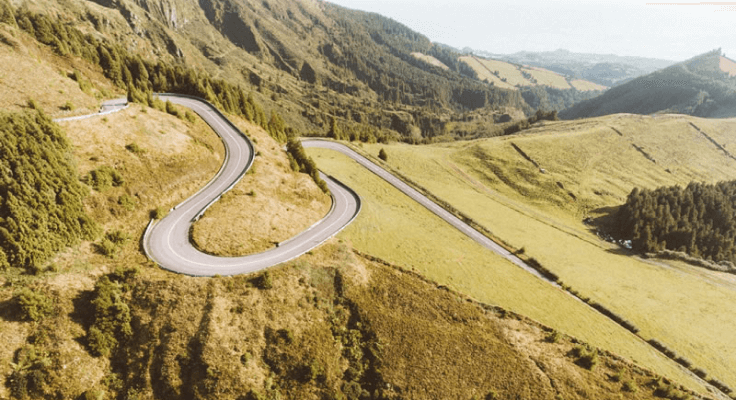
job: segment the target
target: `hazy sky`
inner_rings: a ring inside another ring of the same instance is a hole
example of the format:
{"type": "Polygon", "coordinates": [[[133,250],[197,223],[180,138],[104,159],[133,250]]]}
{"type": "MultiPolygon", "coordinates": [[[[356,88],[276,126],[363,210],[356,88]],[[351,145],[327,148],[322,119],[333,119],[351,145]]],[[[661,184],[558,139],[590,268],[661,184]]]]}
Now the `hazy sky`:
{"type": "Polygon", "coordinates": [[[576,52],[653,57],[680,61],[720,47],[729,58],[736,59],[736,2],[687,3],[655,5],[647,1],[617,0],[604,1],[554,0],[543,1],[445,0],[327,0],[349,8],[379,13],[398,21],[423,34],[433,41],[448,44],[458,48],[466,47],[503,54],[521,51],[549,51],[561,48],[576,52]]]}

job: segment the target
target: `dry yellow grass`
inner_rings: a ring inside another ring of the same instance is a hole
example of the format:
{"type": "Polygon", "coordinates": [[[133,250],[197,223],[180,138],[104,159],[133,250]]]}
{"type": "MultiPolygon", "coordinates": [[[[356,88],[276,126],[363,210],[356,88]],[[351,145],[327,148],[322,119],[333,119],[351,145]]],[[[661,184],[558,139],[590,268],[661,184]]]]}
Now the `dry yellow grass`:
{"type": "MultiPolygon", "coordinates": [[[[736,120],[710,120],[679,116],[652,116],[616,115],[582,121],[547,123],[520,136],[426,147],[388,146],[389,163],[517,248],[524,247],[528,254],[559,275],[564,282],[631,321],[641,329],[643,337],[657,339],[732,387],[736,385],[736,354],[729,350],[736,337],[736,320],[731,318],[736,302],[736,289],[729,279],[717,278],[720,273],[706,273],[694,267],[680,266],[674,269],[661,262],[652,263],[635,258],[600,240],[581,221],[583,217],[621,203],[633,187],[653,187],[677,184],[684,185],[691,181],[715,181],[734,178],[736,164],[689,125],[691,121],[728,149],[736,147],[736,138],[729,134],[736,125],[736,120]],[[542,173],[512,148],[512,141],[547,172],[542,173]],[[633,146],[641,148],[654,162],[633,146]]],[[[376,152],[379,146],[367,146],[370,152],[376,152]]]]}
{"type": "Polygon", "coordinates": [[[719,66],[721,70],[728,73],[730,77],[736,76],[736,63],[732,60],[725,57],[720,57],[720,59],[719,66]]]}
{"type": "MultiPolygon", "coordinates": [[[[357,219],[339,235],[357,249],[417,271],[440,284],[449,286],[478,300],[507,308],[601,347],[622,355],[658,372],[699,390],[703,387],[669,360],[616,324],[555,288],[481,247],[356,163],[337,153],[321,149],[308,149],[319,167],[355,189],[363,200],[363,209],[357,219]]],[[[434,154],[420,149],[437,150],[449,145],[425,147],[397,145],[365,145],[370,153],[376,155],[380,147],[385,147],[392,165],[438,194],[436,188],[445,188],[441,196],[467,213],[467,202],[473,200],[475,218],[482,208],[485,218],[482,222],[499,219],[509,228],[515,227],[528,235],[524,221],[501,206],[477,202],[478,189],[464,185],[463,181],[450,173],[433,158],[434,154]],[[447,196],[447,191],[452,191],[454,196],[447,196]]]]}
{"type": "Polygon", "coordinates": [[[576,89],[580,91],[606,90],[608,88],[605,86],[588,81],[580,79],[572,79],[569,83],[576,89]]]}
{"type": "Polygon", "coordinates": [[[533,79],[537,82],[537,84],[551,87],[559,89],[569,89],[572,87],[570,85],[564,77],[554,72],[545,69],[534,67],[522,67],[521,70],[531,75],[533,79]]]}
{"type": "Polygon", "coordinates": [[[193,227],[192,239],[198,248],[209,253],[227,256],[233,256],[257,253],[272,248],[275,244],[290,238],[303,231],[326,215],[331,205],[331,198],[320,190],[308,175],[292,171],[286,154],[282,147],[261,128],[234,116],[228,116],[239,128],[254,140],[257,153],[252,170],[229,192],[213,205],[193,227]]]}
{"type": "Polygon", "coordinates": [[[519,69],[519,67],[513,64],[496,60],[491,60],[480,58],[476,59],[486,68],[491,71],[498,71],[500,78],[505,78],[507,83],[512,86],[529,86],[533,84],[530,81],[524,77],[519,69]]]}
{"type": "Polygon", "coordinates": [[[493,85],[498,87],[508,89],[517,90],[517,88],[512,85],[508,83],[503,81],[492,72],[496,70],[490,70],[485,66],[479,60],[474,57],[470,56],[464,56],[459,58],[460,61],[464,62],[470,66],[478,74],[478,78],[482,81],[486,80],[490,83],[493,83],[493,85]]]}
{"type": "Polygon", "coordinates": [[[423,53],[418,52],[414,52],[410,54],[416,58],[420,60],[424,61],[430,64],[441,68],[445,70],[449,70],[449,68],[443,63],[439,60],[432,56],[423,54],[423,53]]]}
{"type": "Polygon", "coordinates": [[[99,71],[89,69],[86,63],[54,55],[19,30],[2,24],[0,30],[0,63],[3,67],[0,71],[0,108],[11,110],[28,109],[28,101],[32,99],[48,114],[56,118],[93,113],[98,111],[104,93],[108,96],[116,91],[101,75],[99,71]],[[86,92],[81,89],[80,84],[67,75],[76,70],[80,71],[84,80],[90,84],[86,92]],[[70,111],[62,109],[68,101],[74,106],[74,110],[70,111]]]}

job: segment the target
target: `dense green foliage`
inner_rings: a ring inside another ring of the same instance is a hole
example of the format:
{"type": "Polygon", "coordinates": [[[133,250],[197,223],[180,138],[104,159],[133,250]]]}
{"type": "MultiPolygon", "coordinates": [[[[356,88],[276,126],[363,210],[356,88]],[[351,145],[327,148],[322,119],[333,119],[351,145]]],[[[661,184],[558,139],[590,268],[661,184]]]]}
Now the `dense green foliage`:
{"type": "Polygon", "coordinates": [[[680,251],[716,261],[736,261],[736,188],[736,180],[714,184],[691,183],[685,189],[678,186],[664,187],[653,190],[633,189],[626,202],[615,215],[616,222],[615,233],[624,239],[631,239],[633,248],[638,251],[651,252],[666,249],[680,251]]]}
{"type": "Polygon", "coordinates": [[[21,318],[25,320],[35,321],[39,321],[53,311],[53,301],[41,291],[35,291],[27,287],[24,287],[14,295],[14,299],[19,308],[21,318]]]}
{"type": "Polygon", "coordinates": [[[50,380],[52,360],[47,351],[32,345],[26,345],[17,351],[15,357],[15,362],[11,363],[12,371],[7,382],[12,396],[19,399],[34,398],[47,398],[48,385],[50,380]]]}
{"type": "Polygon", "coordinates": [[[101,192],[113,186],[118,187],[123,185],[125,181],[122,175],[115,169],[109,166],[103,166],[91,171],[85,178],[85,182],[91,186],[97,191],[101,192]]]}
{"type": "Polygon", "coordinates": [[[138,273],[136,269],[120,269],[114,273],[100,278],[95,286],[94,297],[92,301],[94,320],[87,334],[88,345],[93,354],[100,356],[109,356],[120,343],[128,339],[132,334],[130,309],[126,303],[124,296],[124,291],[132,278],[138,273]]]}
{"type": "Polygon", "coordinates": [[[76,168],[72,160],[70,145],[58,126],[41,112],[27,113],[0,113],[0,268],[19,267],[30,269],[38,268],[52,255],[66,246],[73,245],[81,240],[94,238],[98,231],[96,224],[85,214],[82,201],[86,194],[84,187],[79,183],[76,168]]]}
{"type": "MultiPolygon", "coordinates": [[[[523,99],[514,91],[491,87],[460,73],[468,73],[467,69],[461,69],[457,56],[449,49],[432,44],[429,39],[393,20],[379,15],[355,11],[327,4],[324,12],[339,22],[339,31],[333,36],[334,42],[323,46],[322,52],[333,65],[345,67],[386,101],[412,106],[451,107],[458,110],[483,108],[490,105],[526,108],[523,99]],[[412,56],[411,52],[420,52],[434,56],[448,65],[449,71],[442,70],[412,56]]],[[[323,84],[337,91],[348,92],[352,89],[342,83],[328,81],[323,84]]]]}
{"type": "Polygon", "coordinates": [[[290,137],[287,142],[287,152],[292,169],[298,172],[303,172],[311,176],[323,192],[330,193],[326,183],[319,175],[319,171],[313,159],[307,155],[300,141],[294,137],[290,137]]]}

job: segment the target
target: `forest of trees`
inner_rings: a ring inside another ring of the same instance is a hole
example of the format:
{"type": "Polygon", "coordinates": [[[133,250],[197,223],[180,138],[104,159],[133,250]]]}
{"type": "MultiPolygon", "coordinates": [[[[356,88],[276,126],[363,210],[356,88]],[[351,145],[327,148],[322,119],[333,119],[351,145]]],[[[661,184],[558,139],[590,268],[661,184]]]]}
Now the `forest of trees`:
{"type": "Polygon", "coordinates": [[[80,184],[76,168],[72,161],[70,145],[58,126],[41,112],[34,111],[25,113],[0,113],[0,271],[12,266],[25,268],[30,272],[36,272],[49,257],[58,251],[83,239],[91,239],[99,234],[99,227],[85,214],[82,202],[88,190],[80,184]]]}
{"type": "MultiPolygon", "coordinates": [[[[80,57],[102,68],[104,75],[119,87],[128,89],[128,100],[154,106],[155,101],[153,93],[176,93],[192,95],[203,98],[229,113],[239,115],[253,123],[259,125],[280,143],[286,143],[288,137],[298,136],[297,132],[287,126],[282,117],[275,111],[268,117],[259,103],[239,87],[220,79],[212,79],[209,74],[178,65],[172,66],[161,61],[155,63],[129,53],[123,48],[114,44],[100,41],[91,35],[86,35],[77,30],[49,17],[24,10],[13,11],[10,7],[3,10],[6,19],[14,18],[20,28],[32,35],[40,42],[50,46],[59,55],[80,57]]],[[[320,187],[327,188],[316,173],[311,175],[320,187]]]]}
{"type": "Polygon", "coordinates": [[[626,202],[615,215],[615,234],[622,238],[632,240],[632,246],[635,250],[643,252],[653,252],[665,249],[684,252],[688,254],[717,262],[727,261],[732,262],[736,261],[736,180],[714,184],[691,183],[685,188],[677,186],[659,188],[654,190],[633,188],[626,202]]]}

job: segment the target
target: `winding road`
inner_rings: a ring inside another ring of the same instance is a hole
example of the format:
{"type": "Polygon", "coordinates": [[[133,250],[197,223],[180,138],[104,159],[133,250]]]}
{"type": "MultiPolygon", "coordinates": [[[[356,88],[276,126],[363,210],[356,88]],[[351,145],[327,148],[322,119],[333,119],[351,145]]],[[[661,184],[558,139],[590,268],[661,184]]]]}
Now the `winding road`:
{"type": "Polygon", "coordinates": [[[194,276],[233,275],[254,272],[295,258],[318,246],[336,234],[351,222],[359,213],[361,204],[359,196],[349,188],[327,175],[321,174],[332,193],[333,205],[329,213],[321,220],[307,230],[274,248],[261,253],[239,257],[222,257],[210,255],[197,250],[190,242],[190,226],[215,202],[225,193],[234,187],[252,165],[255,153],[252,142],[212,105],[200,99],[177,95],[162,95],[158,97],[191,109],[204,119],[222,139],[226,150],[225,160],[219,172],[207,185],[194,195],[172,209],[166,217],[149,225],[143,239],[144,249],[149,257],[163,268],[175,272],[194,276]]]}
{"type": "MultiPolygon", "coordinates": [[[[258,254],[239,257],[223,257],[210,255],[197,250],[190,241],[191,226],[206,210],[241,179],[252,165],[255,151],[252,142],[212,105],[200,99],[182,95],[160,94],[159,98],[191,109],[207,122],[222,139],[226,150],[225,160],[219,172],[204,188],[182,203],[173,208],[165,218],[157,222],[153,221],[146,230],[143,240],[145,251],[152,260],[167,270],[195,276],[231,275],[254,272],[295,258],[316,247],[337,233],[353,221],[359,213],[361,205],[360,198],[354,191],[328,175],[322,174],[332,193],[333,203],[331,210],[325,217],[307,230],[274,248],[258,254]]],[[[331,141],[306,139],[301,142],[306,147],[317,147],[337,151],[349,157],[381,178],[478,243],[541,279],[547,279],[514,255],[386,170],[344,145],[331,141]]]]}

